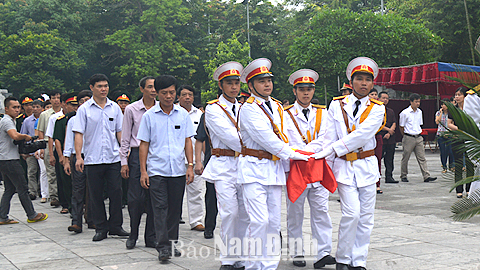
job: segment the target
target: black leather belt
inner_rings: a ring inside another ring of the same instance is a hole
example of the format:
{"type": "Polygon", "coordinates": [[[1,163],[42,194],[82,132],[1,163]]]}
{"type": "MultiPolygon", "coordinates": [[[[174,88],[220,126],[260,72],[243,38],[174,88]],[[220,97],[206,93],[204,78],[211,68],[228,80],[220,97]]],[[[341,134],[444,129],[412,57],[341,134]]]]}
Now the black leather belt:
{"type": "Polygon", "coordinates": [[[422,135],[419,135],[421,134],[415,135],[404,133],[404,135],[416,138],[422,135]]]}

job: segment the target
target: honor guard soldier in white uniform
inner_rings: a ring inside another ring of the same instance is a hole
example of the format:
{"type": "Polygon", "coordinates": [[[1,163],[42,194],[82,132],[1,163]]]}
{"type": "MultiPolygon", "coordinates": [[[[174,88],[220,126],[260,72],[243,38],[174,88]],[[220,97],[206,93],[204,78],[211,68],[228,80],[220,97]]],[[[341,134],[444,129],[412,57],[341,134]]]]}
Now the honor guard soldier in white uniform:
{"type": "Polygon", "coordinates": [[[249,217],[249,222],[246,238],[250,243],[243,243],[249,259],[246,263],[246,269],[276,269],[279,262],[280,248],[280,230],[282,186],[286,183],[284,166],[280,159],[308,160],[308,156],[294,152],[288,144],[288,139],[285,133],[284,112],[280,102],[270,97],[273,90],[272,74],[269,70],[271,66],[270,60],[263,58],[252,61],[241,73],[241,81],[247,84],[252,94],[242,106],[239,113],[239,124],[241,137],[243,141],[241,153],[238,163],[238,178],[237,182],[242,184],[245,207],[249,217]]]}
{"type": "MultiPolygon", "coordinates": [[[[235,154],[241,152],[241,145],[236,118],[241,105],[236,99],[240,89],[240,74],[243,70],[242,64],[236,62],[227,62],[217,68],[213,75],[214,80],[218,81],[218,86],[222,93],[218,99],[208,102],[205,113],[205,122],[211,142],[212,151],[212,155],[202,175],[205,180],[214,183],[217,197],[218,212],[222,220],[220,235],[224,246],[228,246],[226,252],[230,251],[230,239],[234,238],[243,239],[245,234],[248,223],[248,218],[243,201],[242,187],[237,183],[237,165],[238,159],[235,154]]],[[[220,254],[220,258],[222,262],[221,270],[234,269],[243,269],[243,263],[239,257],[231,254],[220,254]]]]}
{"type": "Polygon", "coordinates": [[[315,154],[315,158],[321,158],[326,157],[338,183],[338,192],[340,197],[342,216],[339,227],[338,246],[336,254],[336,270],[365,269],[371,232],[374,224],[374,212],[376,197],[376,183],[379,177],[378,164],[374,151],[376,146],[375,135],[382,127],[385,122],[385,108],[382,102],[368,98],[368,93],[373,87],[373,82],[378,73],[378,66],[372,59],[364,57],[352,59],[347,68],[346,73],[354,92],[347,96],[335,98],[329,107],[324,145],[322,152],[315,154]]]}
{"type": "MultiPolygon", "coordinates": [[[[328,213],[328,202],[329,194],[328,190],[323,187],[319,181],[308,185],[307,188],[293,204],[287,196],[287,228],[289,243],[295,242],[295,246],[290,248],[294,253],[289,255],[294,256],[293,265],[301,267],[307,266],[303,258],[303,237],[302,230],[304,215],[304,206],[305,200],[307,198],[310,206],[311,224],[311,228],[313,237],[317,242],[317,262],[313,264],[315,269],[321,268],[328,264],[335,264],[335,260],[330,254],[332,246],[332,226],[331,219],[328,213]],[[295,241],[301,240],[301,246],[295,241]]],[[[315,83],[318,79],[319,75],[315,71],[308,69],[302,69],[293,73],[289,78],[289,83],[293,85],[293,91],[297,101],[293,104],[284,108],[286,113],[285,117],[287,124],[286,134],[289,139],[289,145],[293,148],[316,152],[322,151],[322,143],[325,132],[327,113],[326,106],[310,104],[315,92],[315,83]],[[306,148],[307,144],[314,141],[319,143],[313,143],[306,148]]]]}

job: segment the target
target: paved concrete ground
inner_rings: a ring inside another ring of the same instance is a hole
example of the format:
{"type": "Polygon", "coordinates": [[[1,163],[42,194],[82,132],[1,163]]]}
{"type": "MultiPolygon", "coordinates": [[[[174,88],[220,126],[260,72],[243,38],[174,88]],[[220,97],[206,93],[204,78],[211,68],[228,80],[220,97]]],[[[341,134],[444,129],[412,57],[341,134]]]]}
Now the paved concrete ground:
{"type": "MultiPolygon", "coordinates": [[[[480,269],[480,218],[476,217],[465,222],[453,222],[450,217],[450,206],[457,200],[455,194],[448,191],[452,181],[442,176],[438,152],[433,154],[427,149],[427,158],[431,174],[440,178],[433,183],[424,183],[414,156],[410,161],[409,183],[389,184],[382,183],[383,194],[377,196],[375,219],[375,225],[372,236],[367,265],[368,269],[382,270],[389,269],[480,269]]],[[[191,249],[186,249],[186,257],[173,258],[167,266],[159,263],[156,250],[144,247],[143,238],[139,239],[136,249],[126,251],[125,240],[114,236],[97,243],[91,241],[95,231],[85,228],[82,234],[73,234],[67,231],[67,226],[71,224],[68,215],[59,214],[59,208],[52,208],[46,204],[40,204],[38,199],[33,202],[37,211],[49,213],[48,221],[35,224],[27,224],[25,215],[16,195],[12,201],[11,217],[19,220],[21,224],[0,226],[0,269],[191,269],[218,269],[220,265],[214,254],[214,240],[206,240],[200,232],[191,231],[188,225],[180,225],[180,239],[191,249]],[[200,257],[199,250],[206,258],[200,257]],[[193,246],[198,253],[193,253],[193,246]]],[[[330,196],[330,212],[333,224],[333,256],[336,250],[338,226],[341,215],[337,193],[330,196]]],[[[399,179],[401,148],[397,148],[394,178],[399,179]]],[[[282,216],[282,234],[286,236],[286,211],[283,205],[282,216]]],[[[308,206],[304,223],[304,233],[310,235],[308,206]]],[[[278,269],[295,269],[289,261],[282,261],[278,269]]],[[[129,230],[128,211],[124,209],[124,228],[129,230]]],[[[309,261],[306,269],[313,269],[313,261],[309,261]]],[[[334,265],[324,269],[335,269],[334,265]]],[[[183,216],[187,220],[185,208],[183,216]]]]}

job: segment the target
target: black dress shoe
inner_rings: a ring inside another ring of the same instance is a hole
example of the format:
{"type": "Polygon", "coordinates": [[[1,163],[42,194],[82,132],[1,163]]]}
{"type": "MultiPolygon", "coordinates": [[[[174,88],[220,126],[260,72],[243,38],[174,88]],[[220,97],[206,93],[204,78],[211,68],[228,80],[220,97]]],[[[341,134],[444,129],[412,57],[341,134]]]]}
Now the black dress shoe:
{"type": "Polygon", "coordinates": [[[362,266],[358,266],[356,267],[350,266],[350,270],[366,270],[366,268],[362,266]]]}
{"type": "Polygon", "coordinates": [[[223,270],[233,270],[235,269],[233,265],[223,265],[218,269],[223,270]]]}
{"type": "Polygon", "coordinates": [[[100,241],[107,238],[107,232],[96,232],[96,233],[93,238],[92,241],[100,241]]]}
{"type": "Polygon", "coordinates": [[[182,254],[178,249],[174,248],[174,256],[176,257],[180,257],[182,254]]]}
{"type": "Polygon", "coordinates": [[[325,267],[327,265],[331,265],[336,264],[336,262],[335,258],[330,255],[326,255],[321,259],[314,263],[314,267],[315,269],[319,269],[325,267]]]}
{"type": "Polygon", "coordinates": [[[185,221],[181,218],[180,217],[179,224],[185,224],[185,221]]]}
{"type": "Polygon", "coordinates": [[[131,234],[127,232],[122,228],[119,229],[114,231],[109,231],[109,235],[124,236],[128,236],[131,234]]]}
{"type": "Polygon", "coordinates": [[[401,178],[401,181],[404,182],[408,182],[410,181],[406,178],[401,178]]]}
{"type": "Polygon", "coordinates": [[[345,264],[340,263],[336,263],[336,270],[350,270],[349,266],[345,264]]]}
{"type": "Polygon", "coordinates": [[[213,235],[213,231],[209,231],[205,230],[204,233],[204,238],[207,239],[212,239],[214,234],[213,235]]]}
{"type": "Polygon", "coordinates": [[[159,256],[158,257],[160,261],[164,262],[170,259],[171,256],[169,251],[168,249],[164,249],[159,252],[159,256]]]}
{"type": "Polygon", "coordinates": [[[36,195],[32,194],[29,194],[29,198],[32,200],[35,200],[36,199],[36,195]]]}
{"type": "Polygon", "coordinates": [[[136,239],[129,239],[131,238],[127,239],[126,244],[126,248],[129,249],[133,249],[135,247],[136,243],[136,239]]]}
{"type": "Polygon", "coordinates": [[[234,270],[245,270],[245,266],[240,266],[242,267],[234,267],[234,270]]]}
{"type": "Polygon", "coordinates": [[[432,182],[436,180],[438,178],[436,177],[428,177],[428,178],[423,181],[426,182],[432,182]]]}
{"type": "Polygon", "coordinates": [[[385,183],[399,183],[399,181],[393,179],[393,178],[391,179],[387,179],[386,178],[385,183]]]}
{"type": "Polygon", "coordinates": [[[304,260],[304,256],[296,256],[294,257],[293,258],[293,265],[299,267],[305,267],[306,265],[306,261],[304,260]]]}
{"type": "Polygon", "coordinates": [[[88,223],[88,229],[96,229],[95,225],[92,223],[88,223]]]}

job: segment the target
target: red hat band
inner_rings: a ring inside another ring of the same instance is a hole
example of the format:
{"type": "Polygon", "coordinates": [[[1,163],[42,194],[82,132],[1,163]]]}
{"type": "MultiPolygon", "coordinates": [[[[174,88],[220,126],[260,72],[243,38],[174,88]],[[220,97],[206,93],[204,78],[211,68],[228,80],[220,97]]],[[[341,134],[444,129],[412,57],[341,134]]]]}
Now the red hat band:
{"type": "Polygon", "coordinates": [[[73,102],[77,102],[77,97],[75,96],[70,98],[69,98],[65,101],[66,103],[73,102]]]}
{"type": "Polygon", "coordinates": [[[352,75],[357,72],[364,72],[369,73],[373,75],[374,75],[374,72],[372,68],[366,65],[360,65],[356,67],[352,70],[351,76],[352,75]]]}
{"type": "Polygon", "coordinates": [[[126,101],[130,102],[130,100],[127,95],[123,94],[117,98],[116,101],[126,101]]]}
{"type": "Polygon", "coordinates": [[[294,86],[300,83],[304,83],[313,84],[315,85],[315,82],[313,78],[306,76],[302,76],[304,77],[297,78],[294,82],[293,86],[294,86]]]}
{"type": "Polygon", "coordinates": [[[33,102],[33,100],[31,98],[27,97],[25,97],[21,104],[23,104],[33,102]]]}
{"type": "Polygon", "coordinates": [[[248,75],[246,79],[247,82],[254,77],[261,74],[265,74],[267,73],[271,74],[271,73],[266,66],[262,66],[260,67],[255,69],[251,72],[248,75]]]}
{"type": "Polygon", "coordinates": [[[219,81],[225,78],[225,77],[232,76],[240,76],[240,72],[238,70],[234,69],[231,69],[226,71],[222,73],[221,73],[218,79],[219,81]]]}

